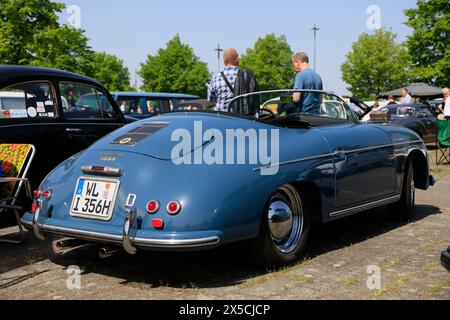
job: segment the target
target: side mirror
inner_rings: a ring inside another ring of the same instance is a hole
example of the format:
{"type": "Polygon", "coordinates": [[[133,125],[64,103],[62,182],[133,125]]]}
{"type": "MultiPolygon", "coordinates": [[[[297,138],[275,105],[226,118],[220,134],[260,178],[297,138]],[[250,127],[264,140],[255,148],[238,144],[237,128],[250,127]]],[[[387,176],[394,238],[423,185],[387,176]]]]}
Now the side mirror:
{"type": "Polygon", "coordinates": [[[350,102],[358,107],[363,111],[361,115],[359,115],[359,118],[362,119],[373,110],[373,108],[369,106],[357,98],[358,97],[352,96],[354,97],[350,97],[350,102]]]}

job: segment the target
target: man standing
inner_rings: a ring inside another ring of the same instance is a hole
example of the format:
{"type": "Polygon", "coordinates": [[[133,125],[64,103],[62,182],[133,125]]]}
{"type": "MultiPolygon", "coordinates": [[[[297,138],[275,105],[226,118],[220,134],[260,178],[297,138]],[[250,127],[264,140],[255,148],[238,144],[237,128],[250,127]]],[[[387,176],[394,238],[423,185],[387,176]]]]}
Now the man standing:
{"type": "Polygon", "coordinates": [[[404,88],[402,91],[402,98],[400,99],[400,103],[403,104],[411,104],[412,102],[412,98],[407,88],[404,88]]]}
{"type": "Polygon", "coordinates": [[[443,98],[443,103],[440,107],[440,111],[443,113],[446,120],[450,120],[450,89],[448,88],[444,88],[443,90],[444,100],[443,98]]]}
{"type": "MultiPolygon", "coordinates": [[[[318,74],[310,68],[309,59],[308,55],[304,52],[298,52],[293,57],[293,62],[294,68],[297,73],[295,79],[295,83],[294,90],[323,90],[323,82],[319,74],[318,74]]],[[[295,103],[300,105],[300,112],[304,112],[320,114],[321,95],[317,93],[294,93],[293,99],[295,103]]]]}
{"type": "Polygon", "coordinates": [[[229,102],[233,99],[234,95],[233,90],[232,90],[235,84],[239,69],[239,55],[236,49],[227,49],[224,53],[224,62],[225,66],[222,72],[214,76],[212,80],[208,89],[208,101],[217,101],[216,108],[217,111],[227,111],[229,102]]]}

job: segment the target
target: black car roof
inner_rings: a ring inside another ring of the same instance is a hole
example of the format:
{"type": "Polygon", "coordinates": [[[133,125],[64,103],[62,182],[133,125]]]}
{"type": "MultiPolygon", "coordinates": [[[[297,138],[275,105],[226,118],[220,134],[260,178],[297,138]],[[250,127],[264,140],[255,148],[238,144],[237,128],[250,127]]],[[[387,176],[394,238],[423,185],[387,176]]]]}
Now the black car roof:
{"type": "Polygon", "coordinates": [[[60,70],[48,68],[40,67],[18,66],[0,65],[0,82],[10,81],[15,79],[28,78],[36,78],[43,77],[45,78],[52,77],[70,79],[80,81],[89,82],[97,85],[103,87],[101,83],[87,77],[76,74],[71,72],[60,70]]]}

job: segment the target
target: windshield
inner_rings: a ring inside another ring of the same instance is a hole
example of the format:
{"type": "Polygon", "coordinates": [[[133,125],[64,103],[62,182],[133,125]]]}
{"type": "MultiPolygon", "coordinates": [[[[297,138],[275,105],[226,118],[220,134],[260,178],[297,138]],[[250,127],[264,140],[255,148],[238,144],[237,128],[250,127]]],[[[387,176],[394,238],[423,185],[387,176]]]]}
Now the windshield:
{"type": "Polygon", "coordinates": [[[320,91],[300,90],[278,90],[274,91],[255,93],[241,96],[232,100],[229,105],[229,111],[235,113],[245,116],[250,116],[258,118],[272,118],[287,117],[292,118],[317,117],[331,120],[331,119],[343,121],[357,121],[358,117],[343,99],[332,93],[320,91]]]}

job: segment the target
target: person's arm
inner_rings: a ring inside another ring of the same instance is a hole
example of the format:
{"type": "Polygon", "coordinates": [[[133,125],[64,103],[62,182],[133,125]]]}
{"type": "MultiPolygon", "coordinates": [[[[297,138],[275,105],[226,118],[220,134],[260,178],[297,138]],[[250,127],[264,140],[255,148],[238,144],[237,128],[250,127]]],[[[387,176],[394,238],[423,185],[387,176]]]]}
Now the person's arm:
{"type": "Polygon", "coordinates": [[[218,100],[217,99],[217,96],[215,88],[215,78],[213,78],[208,88],[208,100],[209,102],[218,100]]]}
{"type": "Polygon", "coordinates": [[[444,104],[445,103],[443,103],[439,105],[439,109],[440,113],[444,114],[444,108],[443,110],[444,104]]]}
{"type": "MultiPolygon", "coordinates": [[[[294,90],[300,90],[304,88],[303,83],[303,78],[301,74],[302,73],[297,73],[295,80],[294,90]]],[[[299,103],[301,100],[301,93],[299,92],[297,92],[293,94],[293,102],[295,103],[299,103]]]]}

